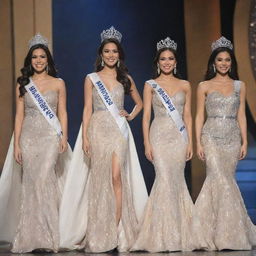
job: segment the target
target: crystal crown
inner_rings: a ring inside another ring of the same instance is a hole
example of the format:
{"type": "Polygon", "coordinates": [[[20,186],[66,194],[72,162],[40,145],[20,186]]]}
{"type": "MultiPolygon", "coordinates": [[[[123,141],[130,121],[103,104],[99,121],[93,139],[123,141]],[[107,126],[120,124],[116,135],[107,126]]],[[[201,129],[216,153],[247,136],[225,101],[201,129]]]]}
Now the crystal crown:
{"type": "Polygon", "coordinates": [[[233,48],[233,46],[230,40],[227,39],[223,36],[221,37],[217,40],[212,43],[211,47],[212,51],[213,51],[218,48],[222,47],[229,48],[231,51],[233,48]]]}
{"type": "Polygon", "coordinates": [[[112,26],[110,28],[102,31],[101,36],[101,42],[102,42],[106,39],[111,39],[109,38],[115,39],[120,43],[122,38],[122,34],[118,31],[112,26]]]}
{"type": "Polygon", "coordinates": [[[157,43],[157,51],[158,51],[163,48],[170,48],[176,51],[177,49],[177,43],[174,43],[176,42],[172,40],[168,37],[162,40],[157,43]]]}
{"type": "Polygon", "coordinates": [[[29,42],[28,44],[29,48],[30,48],[35,45],[39,44],[46,45],[44,46],[48,47],[48,40],[39,33],[37,33],[29,42]]]}

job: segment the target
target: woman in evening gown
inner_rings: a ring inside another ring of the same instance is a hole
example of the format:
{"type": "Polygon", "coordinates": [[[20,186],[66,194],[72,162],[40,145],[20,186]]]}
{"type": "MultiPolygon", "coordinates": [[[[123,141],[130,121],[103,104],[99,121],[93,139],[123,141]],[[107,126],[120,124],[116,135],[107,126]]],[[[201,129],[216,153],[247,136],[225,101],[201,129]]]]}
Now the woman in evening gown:
{"type": "Polygon", "coordinates": [[[177,62],[176,43],[168,38],[157,43],[157,53],[154,61],[155,73],[155,80],[150,80],[159,85],[169,96],[176,108],[180,116],[184,121],[188,135],[186,139],[180,132],[175,122],[167,112],[160,98],[147,80],[145,84],[143,102],[144,100],[143,130],[145,150],[145,154],[148,160],[154,165],[156,176],[146,208],[140,226],[140,232],[132,250],[145,250],[151,252],[191,250],[195,249],[196,243],[196,236],[193,236],[193,208],[194,206],[185,181],[184,170],[186,162],[192,158],[192,129],[191,106],[191,90],[190,85],[186,80],[181,80],[177,74],[177,62]],[[150,127],[151,111],[152,105],[154,112],[154,119],[150,127]]]}
{"type": "Polygon", "coordinates": [[[96,72],[86,76],[84,87],[85,94],[85,101],[82,127],[79,133],[75,147],[73,159],[65,188],[61,210],[60,226],[61,230],[61,247],[68,249],[79,248],[89,252],[106,252],[116,248],[120,251],[127,251],[133,243],[137,233],[137,223],[147,198],[147,193],[135,148],[132,135],[129,131],[128,139],[124,136],[110,112],[106,107],[92,80],[93,75],[104,84],[111,98],[119,111],[118,117],[122,116],[129,130],[126,119],[131,122],[142,109],[142,101],[132,79],[128,74],[124,62],[124,55],[120,44],[121,34],[112,27],[101,34],[102,43],[99,48],[96,63],[96,72]],[[124,94],[130,95],[136,104],[132,112],[128,114],[124,109],[124,94]],[[66,210],[72,200],[72,209],[66,210]]]}
{"type": "Polygon", "coordinates": [[[64,178],[71,156],[70,148],[67,152],[67,122],[65,85],[63,81],[57,78],[53,60],[48,48],[46,39],[38,34],[30,41],[30,48],[24,62],[24,66],[21,70],[22,75],[18,78],[18,82],[16,90],[16,111],[14,136],[11,142],[0,181],[0,241],[6,241],[12,243],[12,252],[17,253],[21,253],[30,252],[36,249],[40,249],[50,251],[57,252],[59,247],[59,206],[64,178]],[[57,114],[63,135],[60,137],[52,126],[47,121],[36,105],[25,87],[25,86],[33,82],[41,93],[52,110],[57,114]],[[14,154],[16,162],[12,159],[14,154]]]}
{"type": "Polygon", "coordinates": [[[205,249],[210,250],[220,250],[224,249],[243,250],[249,250],[256,245],[256,228],[251,221],[247,214],[245,206],[238,187],[235,180],[235,172],[238,160],[242,159],[246,156],[247,148],[247,138],[245,108],[245,103],[246,91],[244,82],[238,80],[237,65],[231,42],[222,36],[221,38],[212,44],[212,53],[208,62],[208,69],[205,76],[205,81],[199,84],[197,96],[196,134],[197,142],[197,153],[199,158],[205,162],[207,175],[201,191],[196,202],[196,210],[202,225],[202,232],[207,243],[205,249]],[[207,119],[204,124],[204,110],[206,107],[207,119]]]}

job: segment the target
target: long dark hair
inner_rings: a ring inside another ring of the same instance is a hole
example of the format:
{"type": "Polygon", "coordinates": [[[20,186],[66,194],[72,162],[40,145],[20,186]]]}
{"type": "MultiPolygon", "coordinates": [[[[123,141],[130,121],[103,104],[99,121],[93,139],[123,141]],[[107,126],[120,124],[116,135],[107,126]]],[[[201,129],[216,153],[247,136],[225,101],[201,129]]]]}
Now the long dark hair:
{"type": "Polygon", "coordinates": [[[116,69],[117,75],[116,79],[122,84],[124,88],[125,94],[130,94],[131,89],[131,81],[128,76],[128,70],[124,62],[124,57],[125,59],[124,52],[120,43],[115,39],[111,38],[109,39],[105,39],[101,44],[98,50],[97,59],[96,57],[95,66],[95,71],[97,72],[101,71],[104,67],[101,64],[102,59],[101,54],[102,56],[102,51],[104,47],[107,43],[114,43],[117,47],[117,48],[119,55],[119,61],[120,63],[119,68],[116,64],[116,69]]]}
{"type": "MultiPolygon", "coordinates": [[[[161,53],[167,50],[173,53],[174,56],[176,60],[176,66],[178,62],[177,59],[177,52],[173,49],[165,47],[166,48],[161,48],[161,49],[157,51],[153,62],[153,79],[155,79],[160,76],[160,73],[159,75],[157,71],[158,67],[158,64],[161,53]]],[[[177,66],[176,69],[176,74],[173,73],[173,76],[177,78],[181,79],[181,77],[178,71],[177,66]]]]}
{"type": "Polygon", "coordinates": [[[34,70],[31,64],[32,57],[33,55],[33,51],[37,49],[41,49],[45,51],[47,57],[48,67],[48,74],[51,76],[55,77],[57,76],[57,72],[55,68],[54,62],[51,54],[47,46],[46,46],[42,44],[36,44],[30,48],[28,53],[24,61],[24,65],[22,69],[20,70],[22,74],[21,76],[17,78],[17,82],[18,82],[20,86],[19,89],[20,93],[20,97],[24,96],[25,92],[26,94],[25,84],[26,86],[29,82],[29,77],[30,77],[34,74],[34,70]]]}
{"type": "Polygon", "coordinates": [[[229,53],[231,60],[231,69],[229,73],[228,71],[228,76],[233,79],[235,80],[239,80],[237,64],[236,58],[234,54],[233,50],[230,49],[225,47],[219,47],[212,52],[209,58],[208,63],[207,70],[205,76],[205,80],[209,80],[215,77],[216,76],[216,72],[214,72],[214,70],[213,66],[215,62],[216,57],[219,53],[224,52],[225,52],[229,53]]]}

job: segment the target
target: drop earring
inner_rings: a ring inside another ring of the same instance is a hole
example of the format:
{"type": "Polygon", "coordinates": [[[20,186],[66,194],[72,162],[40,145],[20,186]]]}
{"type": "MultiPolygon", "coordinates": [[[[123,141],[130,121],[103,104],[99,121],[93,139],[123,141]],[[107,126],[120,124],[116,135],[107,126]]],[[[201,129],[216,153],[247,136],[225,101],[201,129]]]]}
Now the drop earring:
{"type": "Polygon", "coordinates": [[[160,68],[158,63],[157,65],[157,70],[158,76],[160,73],[160,68]]]}
{"type": "Polygon", "coordinates": [[[117,62],[117,66],[119,69],[120,65],[120,60],[118,60],[117,62]]]}
{"type": "Polygon", "coordinates": [[[214,64],[213,65],[213,70],[215,74],[216,72],[216,68],[214,64]]]}
{"type": "Polygon", "coordinates": [[[175,65],[173,72],[175,74],[177,74],[177,69],[175,65]]]}
{"type": "Polygon", "coordinates": [[[104,67],[104,62],[102,57],[101,64],[101,66],[104,67]]]}

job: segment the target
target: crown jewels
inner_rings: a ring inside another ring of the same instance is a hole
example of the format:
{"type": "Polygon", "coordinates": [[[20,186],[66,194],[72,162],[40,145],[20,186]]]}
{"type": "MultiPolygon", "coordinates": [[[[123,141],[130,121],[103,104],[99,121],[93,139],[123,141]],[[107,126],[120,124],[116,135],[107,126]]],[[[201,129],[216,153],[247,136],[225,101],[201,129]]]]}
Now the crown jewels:
{"type": "Polygon", "coordinates": [[[122,34],[118,31],[117,31],[112,25],[109,29],[105,30],[102,31],[101,36],[101,42],[102,42],[106,39],[111,39],[109,38],[115,39],[120,43],[122,38],[122,34]]]}
{"type": "Polygon", "coordinates": [[[165,38],[165,39],[158,42],[157,45],[157,51],[158,51],[163,48],[170,48],[176,51],[177,49],[177,43],[174,43],[176,42],[172,40],[169,37],[165,38]]]}
{"type": "Polygon", "coordinates": [[[213,51],[218,48],[222,47],[229,48],[231,50],[233,49],[233,45],[232,45],[231,41],[222,36],[223,37],[221,37],[217,40],[212,43],[211,47],[212,51],[213,51]]]}
{"type": "Polygon", "coordinates": [[[48,47],[48,40],[39,33],[37,33],[29,42],[28,44],[29,48],[29,49],[33,46],[39,44],[46,45],[44,46],[48,47]]]}

